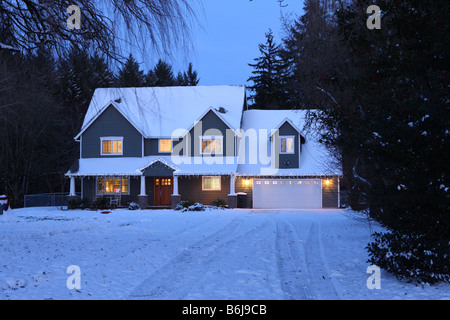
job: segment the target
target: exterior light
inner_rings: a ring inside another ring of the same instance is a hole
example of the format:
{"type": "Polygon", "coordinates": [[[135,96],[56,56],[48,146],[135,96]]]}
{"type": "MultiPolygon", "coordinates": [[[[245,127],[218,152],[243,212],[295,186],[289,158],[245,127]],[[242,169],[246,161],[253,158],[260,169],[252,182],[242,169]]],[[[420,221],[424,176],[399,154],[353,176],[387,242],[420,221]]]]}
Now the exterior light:
{"type": "Polygon", "coordinates": [[[247,187],[250,183],[250,180],[249,179],[245,179],[244,182],[244,183],[247,187]]]}

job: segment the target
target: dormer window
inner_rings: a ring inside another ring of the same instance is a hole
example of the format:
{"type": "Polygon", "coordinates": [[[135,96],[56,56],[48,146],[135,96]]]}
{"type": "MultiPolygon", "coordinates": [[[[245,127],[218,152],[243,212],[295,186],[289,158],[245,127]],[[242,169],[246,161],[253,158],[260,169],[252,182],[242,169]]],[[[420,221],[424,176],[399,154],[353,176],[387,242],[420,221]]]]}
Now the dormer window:
{"type": "Polygon", "coordinates": [[[102,137],[100,138],[101,142],[101,155],[123,155],[123,137],[102,137]]]}
{"type": "Polygon", "coordinates": [[[223,137],[221,136],[201,136],[200,139],[200,153],[203,155],[222,154],[223,152],[223,137]]]}
{"type": "Polygon", "coordinates": [[[280,147],[279,152],[280,150],[280,154],[291,154],[295,153],[295,145],[294,140],[295,142],[295,136],[280,136],[279,139],[279,143],[280,147]]]}
{"type": "Polygon", "coordinates": [[[170,139],[159,139],[159,152],[162,153],[171,153],[172,151],[172,140],[170,139]]]}

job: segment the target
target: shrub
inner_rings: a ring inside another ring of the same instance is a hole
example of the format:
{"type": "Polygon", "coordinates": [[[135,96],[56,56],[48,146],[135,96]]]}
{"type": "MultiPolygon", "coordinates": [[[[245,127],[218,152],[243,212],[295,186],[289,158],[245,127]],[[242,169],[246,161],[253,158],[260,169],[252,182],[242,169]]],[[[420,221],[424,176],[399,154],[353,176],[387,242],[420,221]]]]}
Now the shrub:
{"type": "Polygon", "coordinates": [[[204,211],[205,209],[205,208],[202,204],[198,203],[194,203],[194,204],[187,207],[184,207],[182,210],[182,212],[191,211],[204,211]]]}
{"type": "Polygon", "coordinates": [[[386,233],[374,233],[375,238],[373,242],[369,244],[367,248],[369,252],[369,262],[392,273],[400,279],[405,277],[422,282],[435,283],[441,281],[450,281],[450,247],[449,240],[437,240],[425,235],[409,234],[405,234],[398,232],[390,232],[386,233]]]}
{"type": "Polygon", "coordinates": [[[212,206],[219,207],[223,208],[226,207],[227,203],[224,200],[220,199],[215,199],[217,200],[213,200],[211,204],[212,206]]]}
{"type": "Polygon", "coordinates": [[[104,197],[99,197],[93,201],[93,208],[96,209],[108,209],[108,198],[104,197]]]}
{"type": "Polygon", "coordinates": [[[68,209],[72,209],[70,210],[77,209],[79,207],[80,201],[77,199],[70,199],[72,200],[68,200],[68,209]]]}
{"type": "Polygon", "coordinates": [[[140,209],[139,203],[138,205],[136,202],[132,202],[128,205],[128,209],[131,210],[136,210],[140,209]]]}
{"type": "Polygon", "coordinates": [[[189,208],[187,207],[194,205],[194,203],[188,200],[183,200],[179,202],[174,209],[177,210],[181,210],[185,208],[189,208]]]}

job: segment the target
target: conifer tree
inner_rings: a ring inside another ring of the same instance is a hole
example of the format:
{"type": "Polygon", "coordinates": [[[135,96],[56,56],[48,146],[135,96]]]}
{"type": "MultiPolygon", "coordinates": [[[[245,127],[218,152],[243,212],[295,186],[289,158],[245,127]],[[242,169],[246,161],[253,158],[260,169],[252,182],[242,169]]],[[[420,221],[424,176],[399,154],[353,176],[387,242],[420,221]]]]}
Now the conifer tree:
{"type": "Polygon", "coordinates": [[[252,85],[247,87],[252,91],[249,99],[253,101],[252,108],[273,109],[286,107],[286,98],[284,93],[283,78],[283,71],[284,65],[279,55],[279,46],[275,43],[272,31],[270,30],[265,34],[267,43],[259,44],[260,57],[254,59],[255,63],[248,65],[254,68],[252,72],[253,75],[246,81],[253,81],[252,85]]]}
{"type": "Polygon", "coordinates": [[[119,71],[117,79],[117,85],[120,87],[142,87],[146,85],[146,80],[143,72],[140,68],[139,63],[135,59],[131,53],[123,66],[119,71]]]}

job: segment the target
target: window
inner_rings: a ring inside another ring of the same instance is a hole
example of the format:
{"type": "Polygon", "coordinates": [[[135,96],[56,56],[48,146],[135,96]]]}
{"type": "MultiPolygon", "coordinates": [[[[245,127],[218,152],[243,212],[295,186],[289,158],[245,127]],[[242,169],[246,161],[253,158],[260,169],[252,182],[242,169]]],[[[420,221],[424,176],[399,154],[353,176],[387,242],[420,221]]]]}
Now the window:
{"type": "Polygon", "coordinates": [[[221,136],[201,136],[200,139],[200,153],[203,154],[221,154],[223,153],[222,149],[223,145],[223,137],[221,136]]]}
{"type": "Polygon", "coordinates": [[[294,153],[294,145],[295,137],[293,136],[281,136],[279,137],[280,145],[280,154],[290,154],[294,153]]]}
{"type": "Polygon", "coordinates": [[[122,155],[123,153],[123,137],[101,137],[101,155],[122,155]]]}
{"type": "Polygon", "coordinates": [[[159,139],[159,152],[162,153],[168,153],[172,152],[172,140],[170,139],[159,139]]]}
{"type": "Polygon", "coordinates": [[[221,177],[219,176],[206,176],[202,177],[202,190],[221,190],[221,177]]]}
{"type": "Polygon", "coordinates": [[[127,178],[97,178],[97,194],[112,194],[117,193],[128,194],[129,192],[129,179],[127,178]]]}

